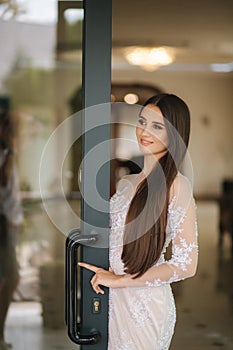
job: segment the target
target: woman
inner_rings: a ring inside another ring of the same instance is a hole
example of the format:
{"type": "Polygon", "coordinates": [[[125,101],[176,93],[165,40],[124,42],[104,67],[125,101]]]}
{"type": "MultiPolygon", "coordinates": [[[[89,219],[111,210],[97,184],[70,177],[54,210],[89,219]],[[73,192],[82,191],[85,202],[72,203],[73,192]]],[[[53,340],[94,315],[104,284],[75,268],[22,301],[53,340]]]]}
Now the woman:
{"type": "Polygon", "coordinates": [[[13,142],[13,132],[12,123],[10,119],[10,115],[5,111],[0,113],[0,350],[5,350],[10,349],[11,345],[5,342],[5,323],[7,314],[12,297],[19,280],[18,265],[16,260],[15,245],[16,235],[23,220],[23,216],[22,212],[21,203],[19,199],[18,186],[16,174],[16,170],[14,165],[13,142]]]}
{"type": "Polygon", "coordinates": [[[197,236],[195,206],[191,187],[188,180],[179,171],[188,145],[190,129],[190,115],[188,107],[179,97],[169,94],[160,94],[149,99],[141,110],[136,130],[137,139],[140,147],[144,154],[144,168],[140,174],[126,176],[118,182],[117,191],[110,200],[111,220],[110,245],[110,271],[85,263],[79,263],[79,265],[90,270],[95,273],[91,281],[92,287],[96,293],[104,293],[102,286],[110,287],[109,324],[109,339],[108,350],[121,350],[125,349],[136,350],[168,350],[173,335],[176,316],[174,301],[170,285],[173,282],[182,280],[195,274],[197,262],[197,236]],[[172,243],[172,253],[170,259],[165,260],[164,254],[170,242],[172,243]]]}

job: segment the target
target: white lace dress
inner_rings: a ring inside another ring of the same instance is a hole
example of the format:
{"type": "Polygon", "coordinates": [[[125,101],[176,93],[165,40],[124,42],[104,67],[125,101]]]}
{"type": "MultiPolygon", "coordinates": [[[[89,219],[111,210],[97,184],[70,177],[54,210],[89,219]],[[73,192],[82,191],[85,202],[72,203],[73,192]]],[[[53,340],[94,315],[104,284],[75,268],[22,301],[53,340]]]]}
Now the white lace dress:
{"type": "MultiPolygon", "coordinates": [[[[168,350],[174,330],[176,315],[174,300],[170,284],[177,281],[190,277],[195,273],[197,261],[197,232],[195,206],[189,181],[183,175],[179,174],[176,178],[171,192],[171,199],[168,210],[168,217],[166,233],[167,235],[166,242],[163,253],[158,262],[141,277],[137,279],[137,285],[133,287],[114,289],[110,289],[109,304],[109,339],[108,350],[168,350]],[[170,260],[165,261],[164,254],[170,242],[172,240],[172,255],[170,260]]],[[[120,181],[121,184],[111,199],[110,203],[111,219],[110,242],[110,266],[116,274],[124,274],[124,267],[121,260],[123,232],[126,215],[131,199],[128,193],[128,188],[127,181],[120,181]]]]}

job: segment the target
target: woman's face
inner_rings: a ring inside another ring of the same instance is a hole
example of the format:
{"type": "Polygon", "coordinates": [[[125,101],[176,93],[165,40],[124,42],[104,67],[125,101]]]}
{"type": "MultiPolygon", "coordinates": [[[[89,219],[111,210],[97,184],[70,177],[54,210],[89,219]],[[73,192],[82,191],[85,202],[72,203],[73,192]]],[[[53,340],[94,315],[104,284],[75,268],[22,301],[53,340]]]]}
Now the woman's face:
{"type": "Polygon", "coordinates": [[[148,154],[154,154],[157,158],[161,158],[167,151],[168,141],[168,137],[167,132],[164,121],[164,118],[158,106],[152,105],[148,105],[143,108],[139,117],[136,129],[136,134],[139,145],[143,153],[148,154]]]}

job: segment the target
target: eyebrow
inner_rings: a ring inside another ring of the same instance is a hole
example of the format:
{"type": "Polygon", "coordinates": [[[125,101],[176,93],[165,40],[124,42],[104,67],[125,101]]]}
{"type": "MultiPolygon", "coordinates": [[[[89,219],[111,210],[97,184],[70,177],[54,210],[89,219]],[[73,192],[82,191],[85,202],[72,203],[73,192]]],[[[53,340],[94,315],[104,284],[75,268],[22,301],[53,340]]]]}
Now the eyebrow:
{"type": "MultiPolygon", "coordinates": [[[[163,126],[165,126],[165,124],[155,121],[152,122],[152,123],[163,126]]],[[[146,122],[147,119],[141,115],[138,117],[141,118],[145,120],[146,122]]]]}
{"type": "Polygon", "coordinates": [[[154,121],[155,122],[151,122],[158,125],[165,126],[163,123],[158,122],[154,121]]]}

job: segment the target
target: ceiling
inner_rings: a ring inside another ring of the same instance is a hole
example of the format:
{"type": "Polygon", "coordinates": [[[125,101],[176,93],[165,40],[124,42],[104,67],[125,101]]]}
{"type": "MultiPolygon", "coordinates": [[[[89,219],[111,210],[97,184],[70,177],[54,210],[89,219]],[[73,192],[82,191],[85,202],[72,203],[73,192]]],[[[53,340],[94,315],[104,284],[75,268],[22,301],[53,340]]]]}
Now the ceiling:
{"type": "Polygon", "coordinates": [[[205,64],[218,63],[220,64],[233,62],[233,0],[148,0],[113,0],[113,55],[115,63],[119,63],[123,66],[127,66],[127,62],[124,58],[123,51],[124,47],[133,45],[142,46],[169,46],[174,48],[176,56],[175,63],[180,65],[191,64],[205,64]]]}

